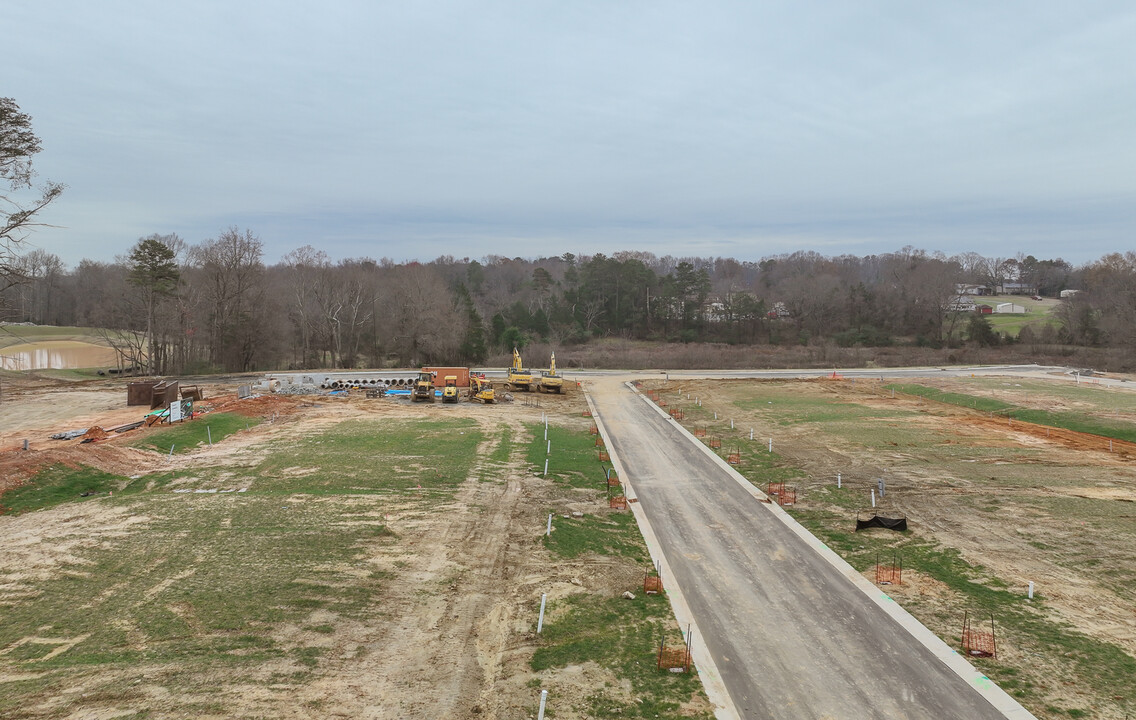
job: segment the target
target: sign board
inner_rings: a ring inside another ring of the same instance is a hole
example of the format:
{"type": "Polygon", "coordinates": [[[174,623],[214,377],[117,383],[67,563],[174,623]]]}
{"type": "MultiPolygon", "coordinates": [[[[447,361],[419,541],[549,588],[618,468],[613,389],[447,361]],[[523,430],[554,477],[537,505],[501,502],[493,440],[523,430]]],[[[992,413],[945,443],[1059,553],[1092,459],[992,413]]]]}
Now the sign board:
{"type": "Polygon", "coordinates": [[[172,423],[180,421],[183,419],[182,412],[182,403],[176,400],[170,403],[168,421],[172,423]]]}

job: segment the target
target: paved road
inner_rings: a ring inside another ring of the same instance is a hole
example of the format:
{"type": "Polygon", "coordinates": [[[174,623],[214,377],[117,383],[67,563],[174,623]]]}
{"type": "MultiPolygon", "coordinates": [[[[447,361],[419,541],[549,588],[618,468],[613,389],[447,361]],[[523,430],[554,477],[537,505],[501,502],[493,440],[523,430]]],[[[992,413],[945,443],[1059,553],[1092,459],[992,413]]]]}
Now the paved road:
{"type": "Polygon", "coordinates": [[[670,573],[679,584],[740,717],[780,720],[824,719],[985,720],[1005,717],[830,564],[643,400],[613,379],[594,380],[591,395],[612,446],[662,547],[670,573]]]}

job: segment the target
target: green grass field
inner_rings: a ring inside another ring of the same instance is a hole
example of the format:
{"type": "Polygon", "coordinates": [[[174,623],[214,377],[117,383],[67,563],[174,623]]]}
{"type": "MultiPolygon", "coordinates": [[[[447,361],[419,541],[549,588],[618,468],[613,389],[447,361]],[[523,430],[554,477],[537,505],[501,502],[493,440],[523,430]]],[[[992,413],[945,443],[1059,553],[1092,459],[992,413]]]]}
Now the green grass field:
{"type": "MultiPolygon", "coordinates": [[[[79,503],[99,502],[103,515],[138,518],[130,528],[75,547],[58,570],[40,579],[0,577],[8,592],[0,603],[0,648],[14,648],[0,659],[0,669],[34,671],[24,679],[4,683],[0,699],[0,717],[25,717],[28,705],[59,694],[81,681],[104,703],[139,703],[135,680],[143,672],[158,673],[169,692],[201,693],[223,673],[226,684],[263,683],[262,663],[274,661],[287,670],[269,682],[310,682],[322,663],[323,646],[285,639],[280,630],[289,625],[303,626],[317,609],[325,618],[313,632],[324,635],[343,622],[373,614],[386,578],[356,566],[370,548],[398,542],[380,518],[359,505],[369,495],[368,508],[382,507],[384,496],[421,503],[453,491],[471,472],[481,434],[473,423],[458,420],[438,422],[353,421],[298,442],[280,443],[264,462],[198,471],[192,469],[128,479],[84,468],[52,467],[2,499],[15,513],[79,503]],[[216,488],[218,484],[249,487],[247,492],[173,493],[172,487],[216,488]],[[75,639],[68,651],[49,658],[57,644],[26,639],[38,637],[75,639]],[[318,472],[291,474],[282,471],[294,467],[317,468],[318,472]],[[84,500],[79,493],[97,489],[100,494],[84,500]],[[419,485],[431,489],[427,497],[416,491],[419,485]]],[[[191,717],[210,713],[192,704],[183,708],[191,717]]]]}
{"type": "MultiPolygon", "coordinates": [[[[364,561],[404,542],[383,519],[391,506],[418,517],[443,511],[466,480],[501,481],[484,474],[543,470],[543,427],[530,426],[532,442],[505,426],[487,458],[477,455],[485,434],[473,419],[350,421],[250,452],[248,461],[177,469],[128,478],[83,467],[53,466],[3,498],[10,522],[37,518],[36,511],[101,519],[114,528],[72,547],[56,569],[44,575],[0,574],[0,677],[0,718],[64,717],[77,708],[137,707],[152,702],[140,688],[162,687],[159,714],[175,708],[179,717],[223,716],[229,708],[223,694],[240,687],[303,687],[318,681],[335,663],[324,640],[360,623],[381,623],[392,573],[370,570],[364,561]],[[80,684],[86,689],[82,700],[41,709],[80,684]]],[[[701,690],[696,677],[654,671],[654,649],[661,633],[676,643],[680,636],[665,597],[641,596],[635,602],[591,593],[552,603],[531,666],[544,676],[580,662],[595,661],[635,689],[635,702],[599,686],[590,697],[572,699],[574,706],[597,716],[672,717],[701,690]]],[[[581,518],[557,518],[553,535],[532,551],[586,565],[597,558],[634,576],[651,563],[631,513],[610,511],[601,503],[603,483],[592,435],[552,425],[554,484],[596,508],[581,518]]],[[[214,444],[245,430],[243,417],[211,415],[152,435],[150,448],[165,453],[170,441],[189,447],[201,442],[205,419],[212,423],[214,444]]],[[[145,710],[125,717],[159,717],[145,710]]]]}

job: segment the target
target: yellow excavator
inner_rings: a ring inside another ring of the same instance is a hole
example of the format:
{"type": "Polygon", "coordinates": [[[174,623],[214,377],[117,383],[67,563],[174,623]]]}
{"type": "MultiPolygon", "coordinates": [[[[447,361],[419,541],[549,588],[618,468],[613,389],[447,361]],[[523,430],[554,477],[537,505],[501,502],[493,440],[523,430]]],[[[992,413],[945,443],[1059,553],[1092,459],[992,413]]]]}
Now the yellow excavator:
{"type": "Polygon", "coordinates": [[[531,391],[534,383],[531,371],[524,369],[518,349],[514,346],[513,355],[513,362],[507,373],[506,389],[510,390],[531,391]]]}
{"type": "Polygon", "coordinates": [[[468,394],[469,400],[476,400],[485,404],[495,404],[495,395],[492,383],[483,376],[471,374],[469,379],[470,383],[468,394]]]}
{"type": "Polygon", "coordinates": [[[459,399],[457,384],[457,376],[449,375],[444,377],[444,386],[442,392],[442,403],[457,403],[459,399]]]}
{"type": "Polygon", "coordinates": [[[433,403],[435,401],[434,382],[434,373],[424,370],[420,372],[412,392],[412,402],[420,402],[424,401],[433,403]]]}
{"type": "Polygon", "coordinates": [[[556,369],[555,353],[551,353],[550,369],[546,371],[541,371],[540,383],[538,387],[540,392],[554,392],[558,394],[563,393],[563,377],[557,374],[556,369]]]}

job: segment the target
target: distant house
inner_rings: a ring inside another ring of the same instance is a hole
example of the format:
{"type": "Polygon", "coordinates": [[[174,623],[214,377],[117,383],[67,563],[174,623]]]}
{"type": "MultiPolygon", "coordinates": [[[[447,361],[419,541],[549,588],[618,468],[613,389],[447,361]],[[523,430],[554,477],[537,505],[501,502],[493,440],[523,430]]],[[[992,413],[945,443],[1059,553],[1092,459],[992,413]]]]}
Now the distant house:
{"type": "Polygon", "coordinates": [[[708,297],[702,308],[703,315],[708,322],[725,322],[728,318],[727,303],[719,296],[713,295],[708,297]]]}
{"type": "Polygon", "coordinates": [[[1081,291],[1074,289],[1068,289],[1060,291],[1060,298],[1063,299],[1070,298],[1081,291]]]}
{"type": "Polygon", "coordinates": [[[1023,314],[1029,311],[1025,307],[1014,303],[1006,302],[1008,303],[998,303],[995,309],[995,312],[1001,314],[1023,314]]]}
{"type": "Polygon", "coordinates": [[[975,311],[976,307],[974,300],[969,297],[958,296],[958,297],[954,298],[948,307],[948,312],[971,312],[975,311]]]}
{"type": "Polygon", "coordinates": [[[1000,284],[999,294],[1020,295],[1037,295],[1038,293],[1036,285],[1019,282],[1004,282],[1000,284]]]}
{"type": "Polygon", "coordinates": [[[772,304],[772,309],[767,314],[767,318],[771,319],[782,318],[787,318],[791,316],[785,303],[779,301],[772,304]]]}
{"type": "Polygon", "coordinates": [[[978,304],[975,308],[975,312],[982,314],[992,314],[994,309],[992,306],[985,304],[978,304]]]}
{"type": "Polygon", "coordinates": [[[956,285],[956,294],[960,295],[977,296],[984,296],[992,294],[991,290],[987,285],[967,284],[960,283],[956,285]]]}

